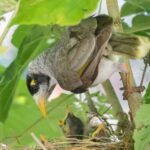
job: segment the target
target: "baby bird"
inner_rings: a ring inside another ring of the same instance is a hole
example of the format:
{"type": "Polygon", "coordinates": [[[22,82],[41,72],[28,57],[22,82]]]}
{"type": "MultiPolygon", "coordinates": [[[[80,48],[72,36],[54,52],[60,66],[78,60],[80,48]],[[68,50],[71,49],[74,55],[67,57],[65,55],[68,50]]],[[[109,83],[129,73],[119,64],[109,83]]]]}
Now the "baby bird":
{"type": "Polygon", "coordinates": [[[72,112],[68,112],[68,113],[65,119],[64,120],[60,120],[59,122],[59,126],[60,126],[66,138],[70,138],[81,139],[79,140],[83,139],[84,129],[84,125],[80,118],[76,117],[72,112]]]}

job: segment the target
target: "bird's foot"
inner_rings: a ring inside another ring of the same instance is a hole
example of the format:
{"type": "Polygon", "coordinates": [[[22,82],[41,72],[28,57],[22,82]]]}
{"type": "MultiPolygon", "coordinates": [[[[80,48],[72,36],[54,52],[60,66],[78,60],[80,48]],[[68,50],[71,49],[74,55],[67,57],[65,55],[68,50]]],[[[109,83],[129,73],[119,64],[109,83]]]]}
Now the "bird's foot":
{"type": "Polygon", "coordinates": [[[137,87],[132,87],[128,89],[126,88],[121,88],[119,89],[124,90],[123,95],[123,99],[126,100],[128,99],[129,95],[135,92],[141,93],[142,92],[146,89],[145,88],[144,86],[135,86],[137,87]]]}
{"type": "Polygon", "coordinates": [[[139,92],[139,93],[144,91],[145,87],[143,86],[141,86],[133,87],[131,81],[131,72],[128,64],[124,64],[124,69],[126,73],[124,74],[126,75],[125,78],[126,82],[125,80],[125,87],[121,88],[121,90],[124,90],[123,97],[124,100],[127,100],[129,96],[130,95],[135,92],[139,92]]]}

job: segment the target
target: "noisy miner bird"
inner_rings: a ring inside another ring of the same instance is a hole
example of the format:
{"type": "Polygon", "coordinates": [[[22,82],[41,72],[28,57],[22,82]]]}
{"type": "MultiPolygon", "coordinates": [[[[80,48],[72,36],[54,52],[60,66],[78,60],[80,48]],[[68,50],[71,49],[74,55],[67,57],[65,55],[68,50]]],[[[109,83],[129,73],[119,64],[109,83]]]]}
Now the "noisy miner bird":
{"type": "Polygon", "coordinates": [[[59,125],[63,132],[66,138],[70,138],[83,139],[84,131],[84,125],[80,118],[76,117],[71,111],[69,111],[66,116],[64,120],[59,120],[59,125]]]}
{"type": "Polygon", "coordinates": [[[76,93],[81,93],[86,91],[89,87],[94,86],[105,81],[115,72],[128,72],[120,60],[120,56],[125,55],[131,58],[143,58],[150,50],[150,42],[149,38],[142,36],[133,35],[121,33],[112,33],[112,28],[113,22],[112,18],[106,15],[100,15],[102,16],[92,17],[82,20],[80,24],[73,26],[67,28],[66,32],[64,32],[61,38],[55,46],[46,50],[42,53],[30,63],[28,67],[27,80],[27,86],[30,92],[33,96],[36,102],[39,106],[44,116],[46,115],[45,104],[48,98],[52,92],[57,83],[64,89],[76,93]]]}

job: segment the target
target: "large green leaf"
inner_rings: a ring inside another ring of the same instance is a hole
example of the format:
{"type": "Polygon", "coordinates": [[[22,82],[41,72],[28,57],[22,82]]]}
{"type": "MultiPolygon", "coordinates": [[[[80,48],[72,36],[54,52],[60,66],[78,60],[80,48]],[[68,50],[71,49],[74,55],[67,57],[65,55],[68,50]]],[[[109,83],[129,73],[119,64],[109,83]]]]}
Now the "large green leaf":
{"type": "Polygon", "coordinates": [[[45,25],[50,24],[69,25],[73,25],[79,23],[81,19],[86,17],[90,15],[96,8],[98,1],[99,0],[62,0],[38,0],[34,1],[28,0],[20,0],[20,2],[16,15],[12,21],[11,25],[16,24],[38,24],[45,25]]]}
{"type": "Polygon", "coordinates": [[[18,140],[20,141],[20,145],[29,145],[34,143],[34,141],[31,136],[31,132],[34,132],[39,139],[40,135],[44,135],[49,139],[58,137],[63,136],[62,132],[58,125],[58,121],[61,119],[65,119],[64,118],[66,114],[66,107],[69,105],[72,109],[73,113],[74,113],[81,118],[85,117],[84,116],[84,111],[81,109],[77,109],[77,107],[75,107],[74,103],[77,99],[72,95],[62,95],[58,98],[51,102],[48,106],[49,113],[47,117],[46,118],[42,118],[39,110],[33,99],[30,95],[26,87],[25,82],[26,81],[21,81],[17,89],[16,95],[12,106],[12,109],[10,110],[10,114],[8,118],[4,124],[0,126],[1,135],[0,140],[1,138],[1,142],[11,145],[15,146],[18,145],[17,141],[15,137],[19,135],[18,140]],[[30,128],[27,130],[25,129],[30,128]]]}
{"type": "Polygon", "coordinates": [[[139,111],[137,112],[135,120],[136,125],[136,129],[134,133],[135,146],[135,150],[148,150],[150,147],[150,114],[149,116],[150,108],[150,104],[145,104],[141,106],[139,111]]]}
{"type": "Polygon", "coordinates": [[[142,14],[143,15],[138,15],[133,18],[132,23],[132,27],[130,28],[125,28],[125,32],[128,33],[132,33],[146,31],[150,29],[150,15],[146,15],[142,14]]]}
{"type": "Polygon", "coordinates": [[[148,0],[124,0],[127,2],[132,5],[141,9],[145,11],[149,11],[150,10],[149,5],[150,5],[150,1],[148,0]]]}
{"type": "Polygon", "coordinates": [[[138,7],[137,6],[127,2],[122,6],[121,11],[121,15],[122,17],[135,14],[141,12],[145,11],[144,10],[138,7]]]}
{"type": "Polygon", "coordinates": [[[55,38],[51,31],[51,27],[47,26],[35,26],[35,25],[28,29],[31,31],[29,33],[27,29],[24,33],[22,40],[18,40],[21,31],[23,31],[19,28],[21,28],[25,29],[23,27],[19,27],[18,31],[17,29],[13,37],[13,41],[16,41],[15,45],[19,46],[19,49],[18,54],[16,58],[9,67],[5,70],[1,76],[0,81],[0,121],[5,121],[6,118],[14,96],[16,87],[19,79],[22,72],[26,66],[30,61],[44,50],[48,48],[52,43],[49,43],[48,40],[51,39],[51,35],[53,39],[55,38]],[[26,33],[27,31],[28,33],[28,34],[26,33]]]}

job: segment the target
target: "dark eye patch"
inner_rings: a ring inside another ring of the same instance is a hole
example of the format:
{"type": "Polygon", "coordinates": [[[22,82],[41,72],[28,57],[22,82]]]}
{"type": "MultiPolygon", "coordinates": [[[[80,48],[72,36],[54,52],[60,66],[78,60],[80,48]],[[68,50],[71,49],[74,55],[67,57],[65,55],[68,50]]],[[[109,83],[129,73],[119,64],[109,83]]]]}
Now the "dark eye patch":
{"type": "Polygon", "coordinates": [[[27,87],[28,89],[31,94],[32,95],[33,95],[38,92],[40,84],[47,83],[45,84],[49,84],[49,82],[50,78],[48,76],[41,74],[33,74],[29,76],[28,74],[27,77],[26,81],[27,87]],[[35,82],[35,84],[33,85],[31,85],[31,81],[34,80],[35,82]]]}

